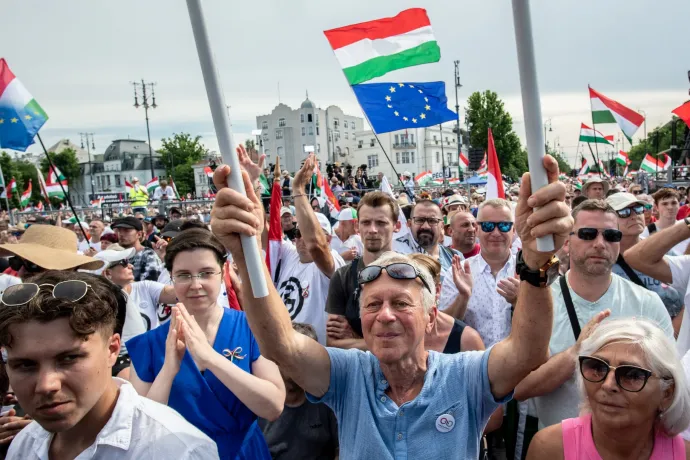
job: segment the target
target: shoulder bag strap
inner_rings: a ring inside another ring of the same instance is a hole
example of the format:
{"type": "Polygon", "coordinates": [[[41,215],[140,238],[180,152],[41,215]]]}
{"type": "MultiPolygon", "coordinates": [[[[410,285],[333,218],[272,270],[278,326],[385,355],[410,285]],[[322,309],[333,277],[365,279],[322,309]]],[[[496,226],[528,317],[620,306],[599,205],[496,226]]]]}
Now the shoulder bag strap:
{"type": "Polygon", "coordinates": [[[647,227],[649,235],[651,235],[657,231],[657,228],[655,223],[650,223],[647,227]]]}
{"type": "Polygon", "coordinates": [[[572,299],[565,275],[560,276],[560,285],[569,318],[574,335],[576,340],[578,339],[581,332],[581,330],[572,299]]]}
{"type": "Polygon", "coordinates": [[[621,254],[619,254],[618,258],[616,263],[622,268],[628,277],[630,281],[642,287],[647,288],[646,286],[632,268],[626,262],[621,254]]]}

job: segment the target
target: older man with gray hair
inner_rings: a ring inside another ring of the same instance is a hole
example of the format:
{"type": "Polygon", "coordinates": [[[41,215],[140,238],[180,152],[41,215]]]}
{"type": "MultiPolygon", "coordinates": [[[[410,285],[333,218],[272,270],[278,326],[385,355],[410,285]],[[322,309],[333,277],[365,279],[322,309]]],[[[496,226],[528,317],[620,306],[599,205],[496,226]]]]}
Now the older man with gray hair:
{"type": "MultiPolygon", "coordinates": [[[[436,315],[436,287],[428,270],[407,256],[386,254],[360,272],[358,280],[361,288],[360,307],[363,337],[370,352],[328,348],[293,331],[288,311],[275,290],[265,266],[264,274],[269,290],[267,297],[254,298],[250,288],[242,289],[240,295],[250,326],[264,355],[278,364],[283,372],[308,392],[311,401],[324,402],[334,410],[339,423],[340,457],[344,459],[379,458],[477,458],[482,431],[493,411],[510,397],[516,384],[547,358],[549,336],[553,320],[552,299],[548,287],[557,275],[558,263],[552,252],[538,252],[535,237],[553,235],[556,249],[562,245],[572,226],[572,219],[564,202],[565,186],[558,182],[558,168],[555,160],[548,155],[544,160],[550,184],[532,194],[529,174],[523,176],[520,199],[516,212],[517,226],[523,245],[517,264],[521,279],[511,335],[488,350],[447,355],[425,350],[424,337],[434,326],[436,315]]],[[[239,234],[260,237],[264,214],[247,174],[243,174],[247,196],[226,186],[226,180],[231,168],[224,165],[215,170],[214,181],[219,190],[213,210],[212,230],[233,255],[243,286],[251,286],[250,278],[239,234]]]]}

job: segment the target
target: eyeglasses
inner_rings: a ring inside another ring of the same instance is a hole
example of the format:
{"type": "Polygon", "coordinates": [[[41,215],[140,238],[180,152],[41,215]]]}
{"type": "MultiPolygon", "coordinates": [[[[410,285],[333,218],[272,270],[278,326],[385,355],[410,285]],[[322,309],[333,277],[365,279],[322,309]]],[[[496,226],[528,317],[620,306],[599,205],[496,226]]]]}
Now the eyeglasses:
{"type": "Polygon", "coordinates": [[[616,229],[605,229],[601,230],[594,228],[580,228],[575,232],[571,232],[570,235],[576,234],[579,239],[586,241],[591,241],[596,239],[599,233],[601,233],[605,241],[612,243],[620,242],[622,238],[622,232],[616,229]]]}
{"type": "Polygon", "coordinates": [[[631,365],[611,366],[603,360],[595,357],[585,356],[579,356],[580,370],[582,377],[586,380],[593,383],[599,383],[604,381],[607,377],[609,372],[613,369],[616,382],[621,389],[630,392],[639,392],[643,390],[649,378],[653,376],[659,378],[652,371],[637,366],[631,365]]]}
{"type": "Polygon", "coordinates": [[[641,190],[634,190],[630,192],[630,193],[634,195],[638,195],[642,193],[641,190]]]}
{"type": "Polygon", "coordinates": [[[11,269],[15,271],[19,271],[23,267],[27,272],[32,273],[37,273],[43,270],[40,266],[18,256],[13,256],[8,259],[8,262],[11,269]]]}
{"type": "Polygon", "coordinates": [[[417,269],[408,263],[393,263],[384,267],[375,265],[368,266],[359,273],[358,283],[361,285],[371,282],[379,278],[384,269],[391,278],[401,280],[412,280],[419,278],[422,282],[425,288],[430,292],[432,292],[428,284],[417,269]]]}
{"type": "Polygon", "coordinates": [[[111,263],[108,267],[110,269],[118,266],[127,267],[129,266],[130,262],[128,259],[123,259],[116,262],[111,263]]]}
{"type": "Polygon", "coordinates": [[[430,226],[434,226],[439,224],[439,223],[443,220],[439,218],[427,217],[413,217],[412,219],[415,225],[423,225],[427,222],[430,226]]]}
{"type": "Polygon", "coordinates": [[[205,282],[211,280],[221,273],[220,271],[216,272],[201,272],[195,275],[189,274],[182,274],[174,276],[172,278],[173,283],[179,285],[184,285],[191,284],[193,279],[197,279],[201,282],[205,282]]]}
{"type": "Polygon", "coordinates": [[[52,287],[52,297],[58,299],[64,299],[74,303],[86,296],[87,290],[92,287],[85,282],[80,280],[66,280],[53,285],[49,284],[24,283],[11,286],[6,289],[0,297],[0,302],[7,306],[20,306],[29,302],[37,296],[41,288],[46,287],[52,287]]]}
{"type": "Polygon", "coordinates": [[[504,221],[500,222],[495,222],[486,221],[482,222],[479,222],[481,228],[483,232],[488,233],[492,233],[497,226],[501,233],[506,233],[510,231],[513,226],[513,222],[508,222],[504,221]]]}
{"type": "Polygon", "coordinates": [[[622,218],[626,218],[630,217],[633,211],[638,215],[643,214],[644,210],[644,205],[634,205],[636,206],[629,207],[616,211],[618,217],[622,218]]]}

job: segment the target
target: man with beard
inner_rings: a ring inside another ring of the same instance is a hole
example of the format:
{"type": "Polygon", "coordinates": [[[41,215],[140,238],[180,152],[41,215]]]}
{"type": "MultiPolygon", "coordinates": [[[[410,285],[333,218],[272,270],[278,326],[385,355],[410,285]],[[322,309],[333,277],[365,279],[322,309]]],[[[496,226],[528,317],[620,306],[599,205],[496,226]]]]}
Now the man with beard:
{"type": "Polygon", "coordinates": [[[153,249],[145,247],[141,244],[143,228],[142,222],[138,219],[132,216],[128,216],[114,221],[111,227],[116,232],[120,246],[126,249],[134,247],[137,253],[129,260],[133,267],[135,281],[140,281],[144,280],[157,281],[164,268],[162,262],[153,249]]]}
{"type": "Polygon", "coordinates": [[[565,419],[577,417],[582,395],[577,386],[577,359],[581,344],[591,333],[598,323],[607,317],[641,317],[649,319],[663,329],[669,339],[673,340],[673,328],[667,311],[658,295],[613,273],[612,268],[618,258],[622,234],[618,227],[618,216],[612,207],[605,200],[587,200],[573,210],[574,226],[563,247],[570,254],[570,270],[551,286],[554,304],[554,321],[549,345],[550,357],[548,361],[532,372],[516,387],[514,398],[521,401],[535,396],[540,428],[559,423],[565,419]]]}
{"type": "Polygon", "coordinates": [[[470,258],[480,253],[480,245],[477,241],[477,223],[475,218],[470,212],[464,211],[458,211],[450,215],[450,223],[452,243],[451,248],[461,252],[465,258],[470,258]]]}
{"type": "Polygon", "coordinates": [[[169,220],[164,214],[160,214],[156,216],[155,216],[153,220],[153,223],[156,228],[159,232],[163,232],[162,231],[165,226],[169,221],[169,220]]]}

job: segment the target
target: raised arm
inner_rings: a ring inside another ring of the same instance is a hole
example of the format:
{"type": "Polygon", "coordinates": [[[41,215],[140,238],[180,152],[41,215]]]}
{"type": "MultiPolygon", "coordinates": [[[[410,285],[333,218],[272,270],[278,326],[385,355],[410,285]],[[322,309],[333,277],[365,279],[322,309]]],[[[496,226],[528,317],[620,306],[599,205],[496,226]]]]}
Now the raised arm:
{"type": "Polygon", "coordinates": [[[673,282],[671,269],[668,263],[664,258],[664,255],[680,242],[690,237],[690,230],[685,222],[681,221],[670,227],[654,234],[634,245],[624,253],[625,261],[632,267],[647,275],[652,277],[664,283],[669,284],[673,282]]]}
{"type": "Polygon", "coordinates": [[[264,264],[263,272],[269,291],[268,296],[261,298],[253,297],[250,280],[240,240],[240,234],[258,236],[263,225],[264,212],[260,202],[252,188],[249,177],[246,172],[242,174],[246,190],[247,196],[227,187],[226,179],[230,172],[230,167],[222,164],[214,173],[214,183],[218,190],[211,220],[212,231],[231,253],[236,264],[240,278],[245,288],[240,291],[240,300],[245,310],[250,327],[258,342],[263,356],[277,364],[283,373],[291,378],[301,387],[314,396],[322,397],[330,386],[330,359],[325,348],[315,341],[294,331],[288,311],[274,287],[267,269],[264,264]]]}
{"type": "Polygon", "coordinates": [[[333,274],[335,270],[335,264],[327,237],[321,228],[318,220],[313,210],[310,205],[309,197],[306,193],[306,184],[311,180],[315,164],[314,154],[310,154],[305,161],[301,169],[296,173],[293,183],[293,195],[296,214],[297,225],[300,230],[302,240],[313,260],[322,273],[330,278],[333,274]]]}
{"type": "MultiPolygon", "coordinates": [[[[488,364],[489,379],[493,395],[499,399],[509,393],[532,371],[547,361],[549,354],[548,346],[553,322],[553,305],[550,287],[536,287],[523,280],[520,284],[510,335],[493,347],[488,364]]],[[[569,208],[565,203],[565,186],[558,181],[558,165],[552,157],[547,155],[543,163],[548,175],[549,185],[532,194],[529,172],[523,175],[518,204],[516,210],[516,227],[522,242],[522,255],[525,262],[531,270],[537,270],[547,262],[555,251],[561,247],[570,231],[573,223],[569,208]],[[553,235],[555,250],[548,252],[538,252],[536,248],[536,236],[553,235]]]]}

